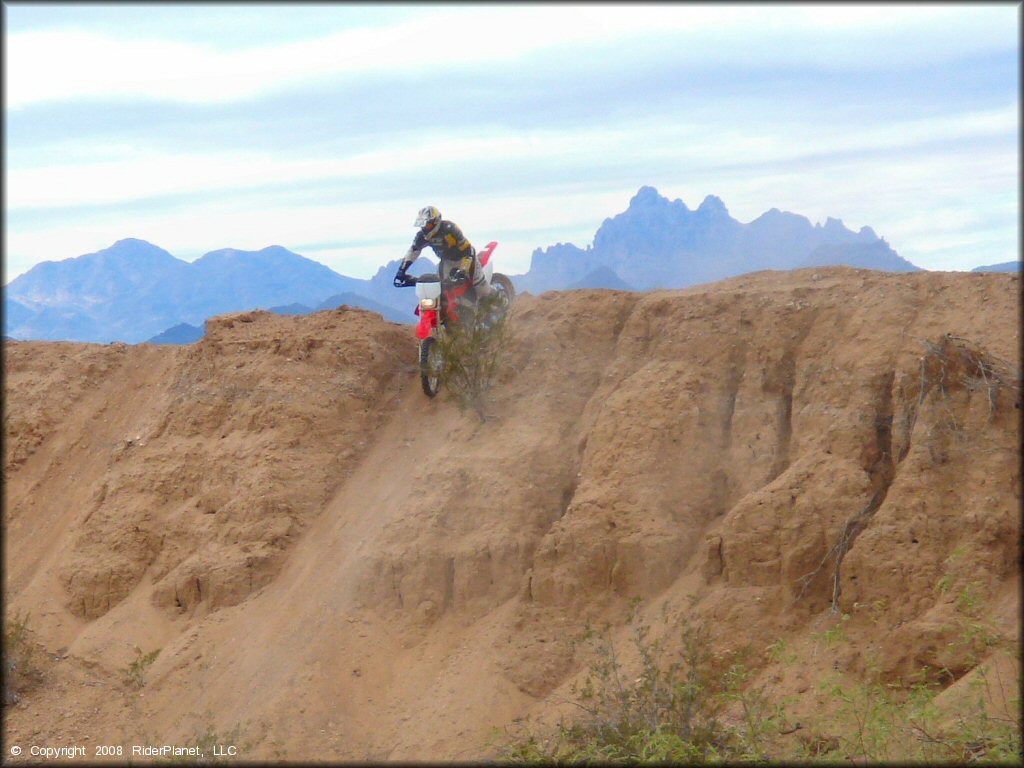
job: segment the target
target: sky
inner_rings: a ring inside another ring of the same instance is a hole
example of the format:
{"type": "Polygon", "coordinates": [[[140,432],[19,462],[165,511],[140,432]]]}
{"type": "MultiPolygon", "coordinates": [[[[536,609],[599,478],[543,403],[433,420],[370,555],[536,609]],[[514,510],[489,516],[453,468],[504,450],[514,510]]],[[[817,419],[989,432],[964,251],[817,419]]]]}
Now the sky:
{"type": "Polygon", "coordinates": [[[479,247],[497,239],[496,269],[524,274],[534,250],[567,241],[585,249],[604,220],[622,212],[642,185],[695,209],[707,195],[720,196],[732,216],[745,224],[775,207],[819,222],[838,217],[853,231],[869,225],[903,257],[928,270],[961,270],[1020,258],[1020,4],[833,4],[555,3],[543,4],[175,3],[123,4],[4,2],[4,282],[40,263],[92,253],[128,236],[148,240],[187,262],[221,247],[254,250],[278,244],[351,277],[367,278],[409,248],[418,209],[434,204],[479,247]]]}

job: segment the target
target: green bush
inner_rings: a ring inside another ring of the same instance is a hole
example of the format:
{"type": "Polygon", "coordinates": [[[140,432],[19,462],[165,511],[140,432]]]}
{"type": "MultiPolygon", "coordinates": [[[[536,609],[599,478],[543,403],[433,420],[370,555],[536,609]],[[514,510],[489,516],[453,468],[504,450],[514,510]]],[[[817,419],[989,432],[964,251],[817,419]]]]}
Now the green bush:
{"type": "Polygon", "coordinates": [[[759,692],[752,693],[742,688],[748,676],[742,664],[733,664],[725,675],[715,675],[706,630],[682,622],[680,634],[681,650],[678,660],[668,661],[664,640],[650,640],[650,627],[633,624],[632,640],[639,657],[640,669],[637,677],[626,675],[609,635],[590,632],[584,638],[594,642],[595,659],[582,687],[573,685],[574,703],[582,713],[571,723],[561,723],[554,733],[544,736],[533,733],[520,722],[520,733],[499,747],[503,757],[514,762],[701,762],[731,759],[765,759],[763,732],[778,727],[778,716],[759,692]],[[739,727],[722,722],[723,711],[735,702],[745,714],[744,724],[739,727]]]}
{"type": "MultiPolygon", "coordinates": [[[[187,716],[192,722],[190,733],[181,740],[182,746],[198,747],[199,755],[187,754],[158,758],[154,762],[161,764],[184,764],[203,765],[217,763],[251,763],[251,754],[258,742],[266,739],[266,723],[259,724],[265,730],[257,740],[249,737],[249,726],[236,722],[232,729],[222,732],[218,731],[213,723],[215,718],[212,712],[208,710],[202,713],[190,712],[187,716]]],[[[273,751],[279,762],[284,760],[278,744],[273,751]]],[[[143,740],[158,744],[161,740],[146,736],[143,740]]]]}
{"type": "MultiPolygon", "coordinates": [[[[533,729],[527,721],[518,721],[494,742],[502,759],[517,763],[648,762],[668,763],[797,761],[816,762],[854,761],[989,762],[1022,763],[1020,715],[1009,720],[991,715],[980,688],[995,688],[982,671],[973,682],[970,700],[951,720],[934,702],[942,687],[925,675],[914,685],[873,681],[850,685],[831,680],[822,681],[819,712],[806,727],[795,722],[786,708],[789,702],[770,702],[763,689],[752,685],[751,672],[736,660],[720,671],[710,653],[706,630],[681,621],[681,649],[675,661],[669,661],[663,641],[650,641],[649,627],[633,625],[631,638],[639,659],[639,674],[627,675],[606,630],[601,636],[589,630],[585,639],[595,642],[595,655],[583,685],[570,687],[579,715],[550,729],[533,729]],[[800,731],[796,738],[781,738],[800,731]]],[[[780,641],[770,646],[772,656],[784,660],[785,643],[780,641]]],[[[1014,682],[1016,695],[1009,711],[1019,711],[1019,680],[1014,682]]]]}
{"type": "Polygon", "coordinates": [[[503,354],[510,341],[509,314],[498,295],[494,294],[481,301],[475,312],[463,308],[461,323],[449,325],[444,333],[439,335],[437,344],[444,363],[440,373],[440,381],[450,399],[454,400],[462,411],[473,410],[483,422],[487,419],[487,396],[502,362],[503,354]]]}
{"type": "Polygon", "coordinates": [[[140,648],[135,647],[136,657],[133,661],[129,663],[125,670],[125,681],[131,688],[140,689],[145,686],[145,676],[149,668],[156,659],[160,652],[160,648],[144,655],[140,648]]]}
{"type": "Polygon", "coordinates": [[[845,761],[949,763],[980,762],[1021,762],[1020,717],[1013,720],[993,716],[980,695],[980,688],[988,685],[987,675],[983,672],[971,682],[970,702],[959,710],[950,722],[934,702],[942,687],[934,682],[915,683],[907,689],[899,684],[883,684],[877,681],[850,685],[831,684],[828,689],[831,699],[839,704],[837,711],[818,726],[838,734],[829,757],[845,761]]]}

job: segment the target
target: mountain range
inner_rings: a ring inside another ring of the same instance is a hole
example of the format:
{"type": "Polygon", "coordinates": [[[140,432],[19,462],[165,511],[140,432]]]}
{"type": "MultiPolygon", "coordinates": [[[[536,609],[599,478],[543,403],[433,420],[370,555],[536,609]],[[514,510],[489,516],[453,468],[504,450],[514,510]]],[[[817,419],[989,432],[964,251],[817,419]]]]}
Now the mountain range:
{"type": "MultiPolygon", "coordinates": [[[[43,262],[5,286],[4,305],[5,335],[17,339],[63,340],[107,343],[112,341],[170,343],[188,343],[202,337],[202,325],[207,318],[226,313],[254,309],[300,314],[336,307],[343,303],[376,311],[399,323],[411,317],[409,296],[397,296],[390,280],[397,266],[383,268],[370,280],[342,276],[324,265],[276,245],[257,251],[223,249],[211,252],[191,263],[178,259],[165,250],[143,240],[127,238],[101,251],[58,262],[43,262]]],[[[428,259],[414,265],[422,272],[432,268],[428,259]]]]}
{"type": "Polygon", "coordinates": [[[975,267],[971,272],[1021,272],[1021,262],[1018,260],[1013,261],[975,267]]]}
{"type": "MultiPolygon", "coordinates": [[[[281,314],[304,314],[344,304],[367,308],[397,322],[413,322],[411,292],[395,290],[391,282],[399,260],[383,265],[371,279],[351,278],[276,244],[255,252],[228,248],[213,251],[190,263],[149,242],[128,237],[101,251],[68,259],[40,263],[4,287],[4,335],[12,338],[98,342],[188,343],[201,337],[205,319],[230,312],[264,308],[281,314]]],[[[680,288],[754,271],[788,269],[839,264],[894,272],[917,271],[868,226],[853,233],[839,219],[829,218],[824,225],[811,223],[806,217],[774,208],[746,225],[731,217],[720,198],[710,195],[693,211],[680,200],[670,201],[648,185],[640,188],[625,211],[604,221],[586,250],[565,242],[534,251],[527,274],[513,276],[516,290],[534,293],[585,288],[644,291],[663,288],[680,288]]],[[[435,263],[425,257],[412,266],[414,275],[435,269],[435,263]]]]}
{"type": "Polygon", "coordinates": [[[517,289],[536,293],[554,289],[566,289],[575,284],[601,282],[590,275],[600,269],[609,281],[612,276],[637,290],[680,288],[765,269],[781,270],[837,264],[895,272],[914,271],[920,269],[901,257],[868,226],[855,233],[844,226],[841,220],[829,217],[824,225],[811,223],[806,217],[774,208],[746,225],[731,217],[723,201],[711,194],[692,212],[681,200],[670,201],[648,185],[635,194],[625,212],[605,220],[595,235],[593,246],[584,249],[564,243],[533,251],[529,273],[516,281],[517,289]]]}
{"type": "MultiPolygon", "coordinates": [[[[408,323],[413,312],[400,313],[395,308],[381,304],[353,292],[345,292],[330,297],[313,308],[296,302],[287,305],[270,307],[269,311],[276,314],[297,316],[311,314],[315,312],[337,308],[346,305],[370,310],[381,315],[384,319],[399,323],[408,323]]],[[[186,323],[180,323],[147,340],[146,343],[163,344],[189,344],[201,340],[205,334],[205,322],[202,327],[186,323]]]]}

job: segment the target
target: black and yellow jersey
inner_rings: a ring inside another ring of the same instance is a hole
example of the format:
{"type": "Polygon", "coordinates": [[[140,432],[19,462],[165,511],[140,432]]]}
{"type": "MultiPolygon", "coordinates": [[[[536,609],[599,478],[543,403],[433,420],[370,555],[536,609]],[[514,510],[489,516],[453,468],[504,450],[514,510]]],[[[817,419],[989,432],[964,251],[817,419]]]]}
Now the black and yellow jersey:
{"type": "Polygon", "coordinates": [[[431,247],[439,259],[451,262],[464,262],[461,266],[467,273],[471,273],[475,254],[474,248],[457,225],[443,219],[429,238],[422,230],[418,231],[412,245],[406,254],[403,261],[406,266],[416,260],[425,247],[431,247]]]}

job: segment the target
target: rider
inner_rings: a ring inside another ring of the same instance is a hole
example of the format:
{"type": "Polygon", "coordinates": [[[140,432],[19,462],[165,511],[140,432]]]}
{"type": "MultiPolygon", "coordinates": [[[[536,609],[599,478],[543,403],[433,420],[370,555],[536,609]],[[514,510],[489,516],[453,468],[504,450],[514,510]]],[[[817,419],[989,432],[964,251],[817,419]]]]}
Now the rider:
{"type": "Polygon", "coordinates": [[[394,285],[399,287],[403,285],[407,269],[417,259],[424,248],[430,246],[440,261],[440,277],[443,281],[469,279],[473,288],[470,292],[477,301],[490,292],[484,273],[478,262],[474,248],[455,223],[443,219],[439,210],[433,206],[427,206],[420,210],[415,222],[418,231],[411,246],[404,256],[394,279],[394,285]]]}

